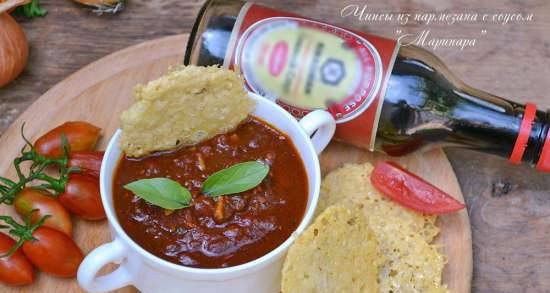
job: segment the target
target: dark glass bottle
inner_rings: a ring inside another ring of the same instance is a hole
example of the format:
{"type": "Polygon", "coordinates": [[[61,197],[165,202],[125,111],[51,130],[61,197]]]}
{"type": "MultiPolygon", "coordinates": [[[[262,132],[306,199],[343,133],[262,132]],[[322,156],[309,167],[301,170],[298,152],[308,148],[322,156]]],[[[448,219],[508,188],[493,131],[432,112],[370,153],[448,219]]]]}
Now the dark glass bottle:
{"type": "MultiPolygon", "coordinates": [[[[423,148],[444,146],[463,147],[509,158],[515,146],[523,119],[525,106],[467,86],[454,76],[442,62],[434,54],[415,46],[401,46],[398,51],[385,92],[375,140],[375,149],[394,156],[404,155],[423,148]]],[[[204,65],[223,64],[227,57],[228,45],[240,12],[244,3],[239,1],[214,1],[207,2],[200,12],[190,37],[184,62],[185,64],[204,65]]],[[[537,164],[549,129],[549,117],[547,112],[537,111],[531,130],[528,135],[528,142],[521,160],[530,164],[537,164]]],[[[549,166],[541,166],[540,170],[545,170],[549,166]]]]}

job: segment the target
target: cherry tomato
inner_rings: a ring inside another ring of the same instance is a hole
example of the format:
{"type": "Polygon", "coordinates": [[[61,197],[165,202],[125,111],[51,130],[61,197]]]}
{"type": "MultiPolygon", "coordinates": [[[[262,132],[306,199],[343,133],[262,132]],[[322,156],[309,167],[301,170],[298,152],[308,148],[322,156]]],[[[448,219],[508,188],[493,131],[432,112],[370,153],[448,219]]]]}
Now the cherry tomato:
{"type": "MultiPolygon", "coordinates": [[[[0,281],[9,285],[19,286],[31,284],[34,280],[34,276],[33,267],[21,251],[21,249],[19,249],[9,257],[4,257],[0,258],[0,281]]],[[[0,254],[5,254],[17,243],[12,238],[0,232],[0,254]]]]}
{"type": "Polygon", "coordinates": [[[465,205],[446,193],[417,176],[392,162],[378,162],[370,177],[373,184],[384,195],[398,203],[406,207],[422,213],[431,214],[442,214],[454,212],[463,209],[465,205]]]}
{"type": "Polygon", "coordinates": [[[23,244],[22,249],[25,255],[31,263],[42,271],[58,277],[72,277],[76,276],[78,268],[84,257],[83,253],[70,237],[60,231],[47,227],[42,226],[33,231],[32,236],[36,239],[33,241],[27,241],[23,244]]]}
{"type": "Polygon", "coordinates": [[[78,174],[71,174],[68,181],[64,192],[60,194],[58,198],[62,205],[71,212],[84,219],[89,220],[100,220],[106,217],[101,200],[99,185],[96,178],[78,174]]]}
{"type": "Polygon", "coordinates": [[[103,160],[104,152],[100,151],[80,151],[76,152],[71,152],[69,156],[68,167],[79,168],[80,170],[79,174],[87,175],[99,178],[100,171],[102,160],[103,160]]]}
{"type": "Polygon", "coordinates": [[[86,122],[78,121],[73,122],[67,122],[53,129],[39,138],[35,143],[34,146],[36,150],[39,154],[48,158],[58,158],[63,156],[62,138],[62,134],[64,134],[67,140],[70,152],[83,151],[90,151],[94,149],[99,138],[100,134],[100,128],[86,122]]]}
{"type": "Polygon", "coordinates": [[[14,206],[17,213],[24,219],[34,210],[38,210],[37,212],[33,212],[31,216],[31,223],[33,224],[39,221],[43,216],[50,215],[45,221],[43,225],[61,231],[70,237],[72,234],[72,224],[70,215],[58,200],[47,194],[46,192],[30,188],[25,188],[14,198],[14,206]]]}

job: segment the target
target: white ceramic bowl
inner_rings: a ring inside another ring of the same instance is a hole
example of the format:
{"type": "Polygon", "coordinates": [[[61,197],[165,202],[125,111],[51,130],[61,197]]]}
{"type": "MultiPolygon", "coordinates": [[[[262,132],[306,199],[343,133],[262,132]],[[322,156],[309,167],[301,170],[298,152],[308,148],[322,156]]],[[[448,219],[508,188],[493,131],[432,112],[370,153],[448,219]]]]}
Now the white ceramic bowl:
{"type": "Polygon", "coordinates": [[[114,173],[122,154],[119,145],[121,130],[117,131],[109,142],[102,164],[100,179],[101,196],[111,230],[113,241],[100,246],[87,255],[79,269],[77,278],[81,287],[88,292],[108,292],[128,285],[132,285],[144,293],[198,292],[205,293],[276,293],[280,291],[280,273],[286,251],[300,233],[304,230],[311,220],[318,201],[321,179],[318,155],[330,141],[335,131],[335,121],[329,113],[319,110],[310,113],[299,122],[284,110],[273,102],[254,94],[249,96],[256,101],[256,107],[252,114],[266,121],[288,135],[296,147],[305,166],[309,184],[308,203],[302,220],[295,232],[282,244],[264,256],[244,264],[227,268],[211,269],[192,268],[172,263],[157,257],[136,244],[124,231],[117,219],[112,200],[112,185],[114,173]],[[98,272],[109,263],[120,264],[116,270],[103,276],[97,276],[98,272]]]}

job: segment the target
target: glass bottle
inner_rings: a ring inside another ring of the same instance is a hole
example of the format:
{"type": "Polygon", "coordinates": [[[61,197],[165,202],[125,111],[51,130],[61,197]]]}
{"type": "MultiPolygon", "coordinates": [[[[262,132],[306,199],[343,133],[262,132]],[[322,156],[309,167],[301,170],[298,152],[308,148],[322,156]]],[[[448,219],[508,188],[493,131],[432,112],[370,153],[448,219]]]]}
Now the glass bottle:
{"type": "MultiPolygon", "coordinates": [[[[522,161],[534,165],[541,171],[550,171],[550,159],[546,159],[545,143],[549,130],[547,111],[534,110],[534,105],[526,106],[467,86],[450,72],[443,62],[429,51],[412,45],[402,46],[396,45],[396,51],[388,67],[388,78],[382,80],[384,90],[380,99],[380,109],[377,113],[377,121],[366,126],[377,136],[369,145],[353,138],[370,135],[370,131],[352,130],[353,137],[336,138],[364,148],[380,151],[393,156],[405,155],[414,151],[431,147],[453,146],[467,148],[501,156],[516,164],[522,161]],[[526,115],[526,107],[531,113],[526,115]]],[[[184,63],[198,65],[228,65],[232,50],[232,39],[245,37],[239,34],[239,25],[243,26],[243,14],[249,13],[250,5],[259,6],[239,1],[225,1],[213,0],[207,2],[201,10],[191,34],[188,44],[184,63]]],[[[262,19],[276,18],[278,13],[292,21],[301,18],[290,13],[270,10],[270,14],[262,19]]],[[[308,58],[299,58],[297,62],[311,63],[308,58]]],[[[375,37],[368,35],[359,35],[368,41],[375,37]]],[[[345,128],[347,123],[341,123],[338,127],[345,128]]],[[[550,142],[547,150],[550,154],[550,142]]],[[[296,48],[294,43],[291,47],[296,48]]]]}

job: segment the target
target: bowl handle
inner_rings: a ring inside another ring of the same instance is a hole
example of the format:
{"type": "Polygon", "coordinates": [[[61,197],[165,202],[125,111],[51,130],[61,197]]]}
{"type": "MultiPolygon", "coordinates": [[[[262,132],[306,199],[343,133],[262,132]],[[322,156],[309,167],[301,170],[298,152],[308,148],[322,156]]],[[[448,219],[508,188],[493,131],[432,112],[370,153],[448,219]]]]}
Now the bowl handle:
{"type": "Polygon", "coordinates": [[[326,111],[322,110],[316,110],[311,112],[302,118],[299,122],[300,125],[309,137],[310,136],[315,150],[317,154],[320,154],[325,148],[331,140],[335,132],[336,124],[334,119],[331,114],[326,111]]]}
{"type": "Polygon", "coordinates": [[[127,256],[125,247],[118,238],[111,242],[101,245],[88,254],[80,266],[77,274],[77,278],[80,286],[85,290],[92,293],[106,292],[121,288],[131,284],[132,278],[122,262],[126,259],[127,256]],[[122,263],[115,271],[99,277],[97,275],[100,270],[109,263],[122,263]]]}

